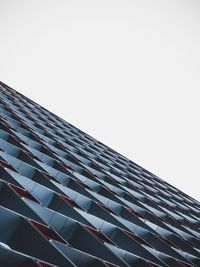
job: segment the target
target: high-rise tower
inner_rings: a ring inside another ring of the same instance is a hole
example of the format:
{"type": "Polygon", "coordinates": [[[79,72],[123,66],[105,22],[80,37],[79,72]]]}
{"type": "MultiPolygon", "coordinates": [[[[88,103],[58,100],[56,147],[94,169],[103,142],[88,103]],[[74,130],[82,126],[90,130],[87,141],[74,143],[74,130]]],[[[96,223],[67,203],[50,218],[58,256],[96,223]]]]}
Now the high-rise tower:
{"type": "Polygon", "coordinates": [[[139,266],[170,266],[179,267],[200,266],[200,203],[120,154],[68,123],[4,84],[0,82],[0,267],[59,266],[65,267],[72,266],[86,267],[139,266]]]}

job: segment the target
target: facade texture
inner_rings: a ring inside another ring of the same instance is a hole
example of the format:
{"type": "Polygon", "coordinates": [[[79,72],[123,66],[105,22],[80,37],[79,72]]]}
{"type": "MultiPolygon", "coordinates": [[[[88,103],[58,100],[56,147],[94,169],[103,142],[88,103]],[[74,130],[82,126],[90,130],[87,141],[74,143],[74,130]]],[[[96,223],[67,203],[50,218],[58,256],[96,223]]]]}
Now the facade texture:
{"type": "Polygon", "coordinates": [[[65,267],[72,266],[89,267],[136,266],[142,267],[171,266],[178,267],[200,266],[200,203],[115,151],[45,109],[4,84],[0,82],[0,267],[61,266],[65,267]]]}

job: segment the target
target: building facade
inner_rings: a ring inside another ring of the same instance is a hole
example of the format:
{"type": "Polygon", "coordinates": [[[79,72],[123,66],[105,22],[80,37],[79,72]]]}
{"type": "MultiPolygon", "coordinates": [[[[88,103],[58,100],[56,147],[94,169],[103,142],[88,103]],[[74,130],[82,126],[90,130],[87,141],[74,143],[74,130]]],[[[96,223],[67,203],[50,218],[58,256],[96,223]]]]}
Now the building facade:
{"type": "Polygon", "coordinates": [[[200,203],[145,169],[65,121],[24,96],[3,83],[0,83],[0,267],[63,266],[95,267],[134,266],[145,267],[168,266],[181,267],[200,266],[200,203]]]}

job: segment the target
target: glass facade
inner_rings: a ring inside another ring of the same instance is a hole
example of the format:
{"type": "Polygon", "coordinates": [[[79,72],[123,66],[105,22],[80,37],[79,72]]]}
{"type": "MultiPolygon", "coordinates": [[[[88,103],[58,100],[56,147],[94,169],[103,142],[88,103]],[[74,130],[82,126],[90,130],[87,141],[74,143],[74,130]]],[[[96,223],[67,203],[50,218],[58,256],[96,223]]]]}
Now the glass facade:
{"type": "Polygon", "coordinates": [[[42,267],[55,266],[105,267],[124,266],[154,267],[159,266],[170,266],[179,267],[200,266],[200,203],[145,169],[65,121],[24,96],[3,83],[0,83],[0,266],[5,267],[38,266],[42,267]]]}

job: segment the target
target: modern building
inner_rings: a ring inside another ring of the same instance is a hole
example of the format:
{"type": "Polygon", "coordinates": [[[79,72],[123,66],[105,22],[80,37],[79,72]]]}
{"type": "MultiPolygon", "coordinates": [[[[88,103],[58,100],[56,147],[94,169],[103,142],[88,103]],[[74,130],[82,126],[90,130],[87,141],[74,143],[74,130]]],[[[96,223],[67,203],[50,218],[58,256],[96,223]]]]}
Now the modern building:
{"type": "Polygon", "coordinates": [[[124,267],[131,266],[148,267],[165,266],[184,267],[200,266],[200,203],[145,169],[90,136],[4,84],[0,82],[0,267],[35,267],[61,266],[66,267],[110,267],[119,266],[124,267]]]}

